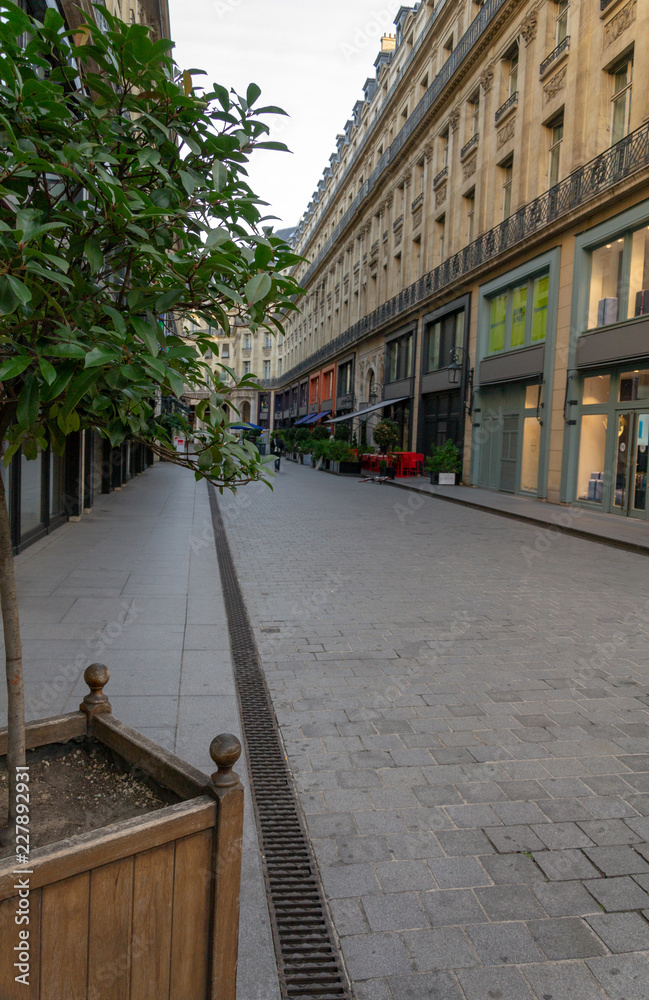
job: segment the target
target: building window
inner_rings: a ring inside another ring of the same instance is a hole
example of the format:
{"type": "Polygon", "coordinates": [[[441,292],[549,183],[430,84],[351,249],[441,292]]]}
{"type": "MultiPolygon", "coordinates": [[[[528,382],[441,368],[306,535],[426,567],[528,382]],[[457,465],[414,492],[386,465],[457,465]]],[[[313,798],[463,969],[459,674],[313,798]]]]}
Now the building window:
{"type": "Polygon", "coordinates": [[[281,376],[283,372],[283,359],[279,357],[278,362],[278,375],[281,376]]]}
{"type": "Polygon", "coordinates": [[[513,155],[501,165],[501,169],[503,189],[503,219],[507,218],[511,215],[512,194],[513,172],[513,155]]]}
{"type": "Polygon", "coordinates": [[[425,336],[425,371],[430,372],[449,367],[453,359],[452,355],[455,349],[463,346],[464,337],[465,315],[464,309],[458,312],[445,316],[426,325],[425,336]]]}
{"type": "Polygon", "coordinates": [[[511,97],[518,92],[518,79],[519,57],[519,51],[518,44],[515,44],[509,52],[507,56],[507,62],[506,66],[508,77],[508,97],[511,97]]]}
{"type": "Polygon", "coordinates": [[[561,144],[562,145],[564,130],[563,114],[560,119],[550,124],[548,127],[550,142],[549,155],[549,187],[555,186],[558,182],[560,174],[561,144]]]}
{"type": "Polygon", "coordinates": [[[493,353],[525,347],[545,340],[547,328],[549,286],[549,274],[546,273],[517,284],[491,298],[490,303],[489,332],[488,353],[493,353]]]}
{"type": "Polygon", "coordinates": [[[230,355],[230,347],[229,343],[224,343],[220,345],[219,354],[222,359],[229,359],[230,355]]]}
{"type": "Polygon", "coordinates": [[[451,34],[447,39],[444,45],[444,51],[445,59],[449,58],[454,48],[453,34],[451,34]]]}
{"type": "Polygon", "coordinates": [[[627,57],[611,72],[613,89],[612,104],[612,145],[618,142],[630,131],[631,94],[633,75],[633,55],[627,57]]]}
{"type": "Polygon", "coordinates": [[[465,194],[464,198],[466,221],[466,231],[467,243],[471,243],[474,238],[475,199],[475,187],[465,194]]]}
{"type": "Polygon", "coordinates": [[[338,383],[337,392],[338,398],[350,395],[352,393],[353,381],[353,359],[339,366],[338,371],[338,383]]]}
{"type": "Polygon", "coordinates": [[[445,258],[445,215],[442,215],[436,222],[435,226],[438,251],[438,260],[440,264],[445,258]]]}
{"type": "Polygon", "coordinates": [[[440,135],[439,144],[439,155],[440,171],[448,166],[449,148],[449,130],[447,129],[440,135]]]}
{"type": "Polygon", "coordinates": [[[556,26],[556,41],[558,45],[565,39],[568,33],[568,22],[569,4],[568,0],[559,0],[557,5],[556,26]]]}
{"type": "Polygon", "coordinates": [[[316,404],[318,401],[318,386],[319,380],[316,376],[316,378],[310,380],[309,400],[310,404],[316,404]]]}
{"type": "Polygon", "coordinates": [[[243,345],[244,349],[249,350],[251,349],[251,335],[248,333],[244,335],[244,341],[243,345]]]}
{"type": "Polygon", "coordinates": [[[480,93],[479,87],[469,100],[469,110],[470,114],[469,125],[470,125],[468,138],[478,134],[479,128],[479,103],[480,93]]]}
{"type": "Polygon", "coordinates": [[[263,378],[266,380],[270,379],[271,375],[271,364],[269,360],[265,360],[263,363],[263,378]]]}
{"type": "Polygon", "coordinates": [[[270,333],[266,333],[264,337],[264,345],[263,345],[265,349],[270,349],[272,346],[272,337],[270,333]]]}
{"type": "Polygon", "coordinates": [[[386,348],[386,382],[392,382],[411,377],[413,373],[413,356],[414,334],[412,331],[388,341],[386,348]]]}
{"type": "Polygon", "coordinates": [[[246,375],[250,374],[251,370],[251,364],[249,361],[245,361],[244,363],[243,361],[243,371],[244,375],[246,375]]]}
{"type": "Polygon", "coordinates": [[[648,314],[649,310],[649,228],[645,226],[641,229],[627,233],[592,251],[590,261],[590,283],[587,327],[591,329],[648,314]]]}

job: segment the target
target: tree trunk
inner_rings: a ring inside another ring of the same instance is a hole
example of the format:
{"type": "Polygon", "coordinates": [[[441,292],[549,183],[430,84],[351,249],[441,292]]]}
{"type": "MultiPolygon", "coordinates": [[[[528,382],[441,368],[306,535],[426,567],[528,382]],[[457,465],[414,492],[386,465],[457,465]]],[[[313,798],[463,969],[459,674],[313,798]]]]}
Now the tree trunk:
{"type": "Polygon", "coordinates": [[[0,601],[4,634],[8,699],[8,748],[7,757],[9,804],[8,816],[9,836],[15,823],[16,811],[16,768],[24,767],[26,762],[25,743],[25,716],[22,656],[18,605],[15,581],[14,562],[7,502],[3,480],[0,475],[0,601]]]}

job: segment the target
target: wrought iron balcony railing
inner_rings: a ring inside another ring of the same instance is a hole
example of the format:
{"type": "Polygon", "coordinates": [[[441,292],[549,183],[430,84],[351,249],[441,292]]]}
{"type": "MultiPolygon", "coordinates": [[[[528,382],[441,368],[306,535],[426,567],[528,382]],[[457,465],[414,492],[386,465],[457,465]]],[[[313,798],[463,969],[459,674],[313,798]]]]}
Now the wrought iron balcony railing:
{"type": "Polygon", "coordinates": [[[280,387],[321,364],[431,296],[463,278],[488,261],[498,256],[560,218],[585,204],[623,180],[649,165],[649,121],[588,163],[574,171],[557,184],[416,281],[298,364],[281,378],[272,380],[272,388],[280,387]]]}
{"type": "Polygon", "coordinates": [[[411,205],[411,212],[415,212],[419,206],[423,203],[424,195],[422,191],[418,197],[414,199],[411,205]]]}
{"type": "Polygon", "coordinates": [[[518,91],[516,91],[499,107],[495,113],[495,124],[498,124],[510,110],[517,106],[518,102],[518,91]]]}
{"type": "Polygon", "coordinates": [[[542,77],[546,71],[559,57],[563,53],[569,49],[570,37],[568,34],[545,59],[541,63],[539,72],[542,77]]]}
{"type": "Polygon", "coordinates": [[[460,159],[464,160],[471,151],[478,145],[479,139],[479,133],[476,132],[469,140],[461,149],[460,154],[460,159]]]}
{"type": "Polygon", "coordinates": [[[436,175],[433,181],[433,186],[435,189],[447,178],[448,174],[448,164],[436,175]]]}

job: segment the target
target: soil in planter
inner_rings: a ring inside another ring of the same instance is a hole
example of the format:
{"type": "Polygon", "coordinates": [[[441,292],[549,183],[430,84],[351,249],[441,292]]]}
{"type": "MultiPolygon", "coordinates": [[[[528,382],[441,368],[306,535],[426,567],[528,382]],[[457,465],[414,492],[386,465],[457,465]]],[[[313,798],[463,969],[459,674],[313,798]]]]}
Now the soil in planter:
{"type": "MultiPolygon", "coordinates": [[[[27,752],[30,777],[30,845],[32,850],[71,836],[97,829],[162,808],[179,800],[174,794],[162,788],[141,772],[115,759],[109,750],[95,741],[83,739],[42,747],[27,752]]],[[[0,824],[5,825],[8,799],[6,758],[0,758],[0,824]]],[[[14,854],[13,844],[7,848],[0,847],[0,858],[14,854]]]]}

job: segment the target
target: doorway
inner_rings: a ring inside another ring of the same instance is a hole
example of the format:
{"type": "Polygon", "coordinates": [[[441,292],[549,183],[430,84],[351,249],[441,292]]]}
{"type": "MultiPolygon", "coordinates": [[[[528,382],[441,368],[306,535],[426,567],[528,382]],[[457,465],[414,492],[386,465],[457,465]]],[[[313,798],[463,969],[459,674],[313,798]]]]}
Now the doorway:
{"type": "Polygon", "coordinates": [[[647,479],[649,448],[649,413],[638,410],[622,411],[617,410],[616,415],[616,442],[615,477],[612,504],[613,511],[627,516],[647,518],[647,479]]]}

